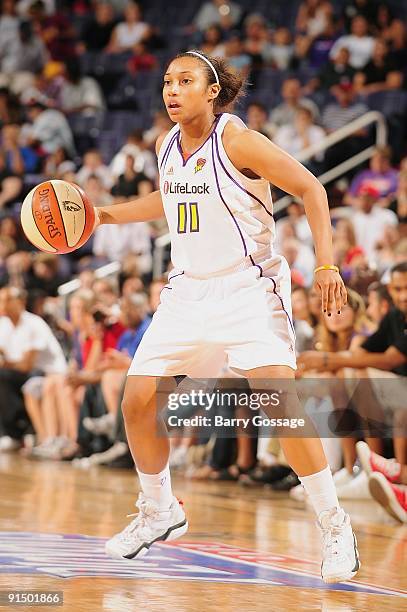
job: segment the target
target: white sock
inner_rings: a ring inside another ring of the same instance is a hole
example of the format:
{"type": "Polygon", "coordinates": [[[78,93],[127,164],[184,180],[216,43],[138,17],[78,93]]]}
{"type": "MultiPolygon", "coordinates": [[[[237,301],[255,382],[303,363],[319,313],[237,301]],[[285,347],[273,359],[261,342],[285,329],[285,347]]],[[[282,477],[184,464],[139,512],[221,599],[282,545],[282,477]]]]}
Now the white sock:
{"type": "Polygon", "coordinates": [[[157,474],[145,474],[137,470],[142,490],[146,497],[153,499],[158,503],[160,510],[168,510],[173,501],[173,496],[171,484],[171,477],[168,462],[163,471],[157,474]]]}
{"type": "Polygon", "coordinates": [[[339,503],[330,467],[328,466],[320,471],[310,475],[298,477],[305,489],[309,497],[311,503],[317,515],[324,511],[329,510],[335,507],[340,508],[339,503]]]}

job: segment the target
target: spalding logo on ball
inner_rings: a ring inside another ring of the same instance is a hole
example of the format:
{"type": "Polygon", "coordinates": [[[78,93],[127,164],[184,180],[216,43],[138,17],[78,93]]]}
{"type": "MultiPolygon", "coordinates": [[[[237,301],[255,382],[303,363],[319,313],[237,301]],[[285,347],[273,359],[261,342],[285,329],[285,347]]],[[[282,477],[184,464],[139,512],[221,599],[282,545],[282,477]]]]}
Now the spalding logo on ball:
{"type": "Polygon", "coordinates": [[[71,252],[77,249],[87,241],[92,233],[95,221],[94,209],[83,190],[76,185],[62,180],[50,180],[40,184],[30,191],[24,200],[21,211],[21,220],[23,231],[30,242],[36,247],[44,252],[61,254],[71,252]]]}

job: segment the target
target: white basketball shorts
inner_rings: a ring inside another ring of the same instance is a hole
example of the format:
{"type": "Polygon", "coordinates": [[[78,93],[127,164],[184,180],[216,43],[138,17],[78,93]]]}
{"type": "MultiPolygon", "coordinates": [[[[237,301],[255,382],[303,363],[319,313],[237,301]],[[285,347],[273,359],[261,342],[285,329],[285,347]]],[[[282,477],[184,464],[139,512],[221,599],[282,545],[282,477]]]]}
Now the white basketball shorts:
{"type": "Polygon", "coordinates": [[[295,334],[292,321],[290,270],[285,259],[278,255],[260,264],[230,274],[203,279],[193,278],[179,271],[171,270],[168,285],[161,291],[161,302],[139,346],[127,375],[213,377],[218,376],[224,365],[241,370],[249,370],[260,366],[283,365],[296,369],[295,346],[295,334]]]}

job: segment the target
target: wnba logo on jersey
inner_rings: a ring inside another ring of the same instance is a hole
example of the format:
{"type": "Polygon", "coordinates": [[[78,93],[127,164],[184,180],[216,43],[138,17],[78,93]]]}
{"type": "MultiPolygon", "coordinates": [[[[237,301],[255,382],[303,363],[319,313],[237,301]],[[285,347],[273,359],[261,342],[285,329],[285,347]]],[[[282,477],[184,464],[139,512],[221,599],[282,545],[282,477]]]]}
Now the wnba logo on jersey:
{"type": "Polygon", "coordinates": [[[197,161],[196,165],[194,169],[195,170],[195,174],[203,169],[203,168],[206,163],[206,159],[202,158],[199,158],[197,161]]]}
{"type": "Polygon", "coordinates": [[[168,194],[209,194],[209,185],[205,183],[201,185],[189,185],[188,183],[184,184],[177,182],[173,183],[170,181],[165,181],[163,185],[163,192],[166,196],[168,194]]]}

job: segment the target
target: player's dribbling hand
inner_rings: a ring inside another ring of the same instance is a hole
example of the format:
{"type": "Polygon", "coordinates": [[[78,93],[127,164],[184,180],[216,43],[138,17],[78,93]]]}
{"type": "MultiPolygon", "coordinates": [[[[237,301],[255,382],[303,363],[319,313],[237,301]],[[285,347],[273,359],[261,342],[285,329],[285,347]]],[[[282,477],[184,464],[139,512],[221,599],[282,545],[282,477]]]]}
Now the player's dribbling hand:
{"type": "Polygon", "coordinates": [[[339,273],[333,270],[318,270],[314,276],[314,287],[321,293],[322,311],[330,316],[332,312],[336,311],[339,315],[347,301],[347,292],[343,281],[339,273]]]}

